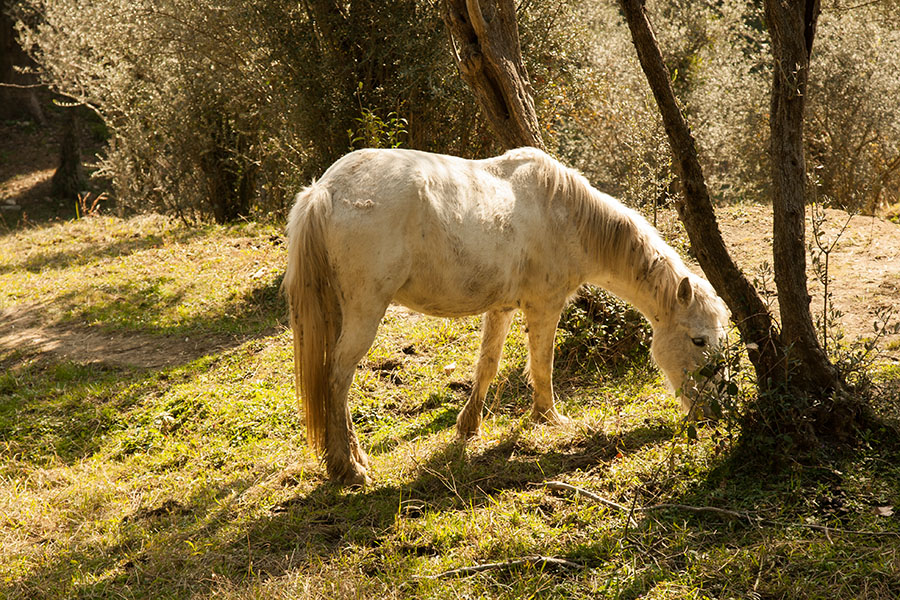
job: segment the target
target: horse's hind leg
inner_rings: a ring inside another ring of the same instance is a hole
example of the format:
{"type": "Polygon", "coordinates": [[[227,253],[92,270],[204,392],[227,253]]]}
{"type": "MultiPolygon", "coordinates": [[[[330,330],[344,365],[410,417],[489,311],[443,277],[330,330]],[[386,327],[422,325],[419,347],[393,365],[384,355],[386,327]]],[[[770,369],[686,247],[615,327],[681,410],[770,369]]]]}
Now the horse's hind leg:
{"type": "Polygon", "coordinates": [[[482,416],[483,405],[487,390],[491,381],[497,372],[503,345],[514,315],[514,309],[499,311],[491,311],[485,314],[483,322],[482,341],[481,348],[471,392],[468,400],[457,419],[457,435],[464,439],[473,437],[478,435],[482,416]]]}
{"type": "Polygon", "coordinates": [[[350,416],[348,404],[348,393],[357,365],[374,341],[378,326],[385,311],[386,305],[379,310],[369,307],[362,309],[343,306],[341,333],[337,340],[331,359],[330,392],[330,402],[326,409],[325,460],[328,473],[331,478],[344,484],[363,485],[369,482],[367,474],[368,460],[358,441],[350,416]]]}
{"type": "Polygon", "coordinates": [[[532,418],[537,421],[558,424],[568,423],[569,419],[559,414],[554,405],[552,374],[555,334],[560,312],[531,309],[525,309],[525,316],[528,329],[529,373],[533,389],[533,399],[532,418]]]}

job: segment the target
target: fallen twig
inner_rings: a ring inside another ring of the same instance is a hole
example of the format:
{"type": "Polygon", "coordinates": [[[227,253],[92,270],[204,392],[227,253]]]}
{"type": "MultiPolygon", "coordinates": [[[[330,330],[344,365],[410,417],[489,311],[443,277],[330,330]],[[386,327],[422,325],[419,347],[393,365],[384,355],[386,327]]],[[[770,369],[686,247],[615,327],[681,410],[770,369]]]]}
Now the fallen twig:
{"type": "Polygon", "coordinates": [[[572,492],[577,495],[585,497],[607,506],[629,514],[628,508],[615,502],[602,497],[585,489],[558,481],[549,481],[544,484],[547,488],[572,492]]]}
{"type": "Polygon", "coordinates": [[[748,513],[708,506],[698,506],[670,503],[663,503],[646,507],[635,507],[634,512],[648,512],[656,510],[673,509],[699,513],[711,513],[736,519],[752,521],[756,520],[748,513]]]}
{"type": "Polygon", "coordinates": [[[549,566],[562,567],[572,569],[582,569],[583,565],[564,559],[554,557],[538,556],[529,556],[521,558],[507,561],[491,563],[486,563],[444,571],[435,575],[423,576],[422,579],[437,579],[454,576],[461,577],[472,575],[483,571],[508,569],[521,566],[534,566],[545,567],[549,566]]]}
{"type": "Polygon", "coordinates": [[[745,521],[751,524],[780,527],[795,527],[824,532],[826,535],[833,534],[840,534],[879,537],[900,537],[900,532],[886,531],[853,530],[813,524],[784,522],[758,517],[750,513],[708,506],[698,506],[670,503],[665,503],[644,507],[635,507],[631,509],[604,498],[584,489],[557,481],[549,481],[544,485],[551,489],[564,490],[573,492],[580,496],[586,497],[610,507],[615,508],[629,515],[634,512],[650,512],[658,510],[671,509],[699,513],[710,513],[745,521]]]}

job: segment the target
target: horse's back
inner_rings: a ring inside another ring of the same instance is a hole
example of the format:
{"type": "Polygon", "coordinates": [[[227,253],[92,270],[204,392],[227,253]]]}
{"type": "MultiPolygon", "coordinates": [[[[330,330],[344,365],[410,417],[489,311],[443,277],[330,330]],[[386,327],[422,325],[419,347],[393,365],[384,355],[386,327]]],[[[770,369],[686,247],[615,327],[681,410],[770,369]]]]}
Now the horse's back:
{"type": "MultiPolygon", "coordinates": [[[[336,272],[346,287],[369,287],[359,293],[388,296],[419,311],[444,316],[477,313],[502,305],[515,305],[522,295],[523,279],[542,257],[548,258],[560,241],[552,238],[546,212],[547,204],[536,181],[530,181],[529,165],[538,151],[522,150],[493,159],[477,161],[410,150],[368,150],[355,151],[336,162],[318,182],[330,190],[332,206],[327,236],[336,272]]],[[[537,270],[549,271],[549,265],[537,270]]]]}

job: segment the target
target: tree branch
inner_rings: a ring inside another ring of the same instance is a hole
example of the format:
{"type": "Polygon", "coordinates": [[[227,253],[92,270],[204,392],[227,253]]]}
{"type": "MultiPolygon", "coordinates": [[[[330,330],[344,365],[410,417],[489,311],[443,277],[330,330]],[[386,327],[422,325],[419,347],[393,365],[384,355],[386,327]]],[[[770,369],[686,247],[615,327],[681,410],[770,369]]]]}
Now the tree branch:
{"type": "Polygon", "coordinates": [[[714,514],[732,519],[745,521],[749,524],[762,525],[787,528],[792,527],[808,529],[826,533],[880,537],[900,537],[900,532],[886,531],[852,530],[812,524],[783,522],[759,517],[748,512],[738,511],[709,506],[698,506],[675,503],[664,503],[643,507],[635,507],[633,510],[603,498],[587,490],[557,481],[550,481],[545,483],[545,487],[552,489],[571,491],[580,496],[588,498],[623,512],[650,512],[669,509],[697,513],[705,513],[714,514]]]}
{"type": "Polygon", "coordinates": [[[421,577],[424,579],[437,579],[455,576],[458,577],[463,577],[490,570],[504,570],[522,566],[541,567],[561,567],[571,569],[582,569],[583,565],[564,559],[553,557],[549,557],[536,555],[500,562],[478,564],[476,565],[449,570],[435,575],[421,577]]]}

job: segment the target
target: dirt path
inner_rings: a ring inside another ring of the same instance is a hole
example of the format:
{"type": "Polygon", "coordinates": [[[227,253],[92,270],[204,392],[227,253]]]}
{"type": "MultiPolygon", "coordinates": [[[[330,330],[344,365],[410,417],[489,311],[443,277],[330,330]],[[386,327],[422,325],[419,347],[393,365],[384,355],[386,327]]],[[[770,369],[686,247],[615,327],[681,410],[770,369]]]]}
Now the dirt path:
{"type": "MultiPolygon", "coordinates": [[[[847,341],[860,337],[870,337],[873,333],[873,323],[878,309],[889,307],[896,309],[895,320],[900,319],[900,225],[875,217],[854,216],[850,220],[848,227],[838,239],[829,261],[830,285],[834,306],[843,313],[841,321],[847,341]]],[[[737,262],[751,278],[765,261],[772,264],[772,214],[769,206],[747,205],[720,211],[720,227],[729,249],[737,262]]],[[[847,212],[828,209],[824,226],[825,238],[830,244],[848,218],[847,212]]],[[[822,313],[823,286],[810,275],[809,287],[814,316],[822,313]]],[[[881,346],[889,360],[900,362],[900,335],[886,338],[881,346]]],[[[811,239],[812,231],[807,218],[807,239],[811,239]]],[[[774,291],[774,281],[770,281],[770,288],[774,291]]]]}

